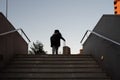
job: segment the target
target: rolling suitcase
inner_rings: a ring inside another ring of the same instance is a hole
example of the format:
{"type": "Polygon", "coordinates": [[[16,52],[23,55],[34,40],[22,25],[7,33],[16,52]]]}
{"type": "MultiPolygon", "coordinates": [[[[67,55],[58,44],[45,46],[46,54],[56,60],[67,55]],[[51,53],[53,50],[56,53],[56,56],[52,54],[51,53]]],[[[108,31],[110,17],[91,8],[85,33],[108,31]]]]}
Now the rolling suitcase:
{"type": "Polygon", "coordinates": [[[66,55],[70,55],[71,54],[70,47],[66,46],[66,42],[64,42],[63,50],[63,54],[66,55]]]}

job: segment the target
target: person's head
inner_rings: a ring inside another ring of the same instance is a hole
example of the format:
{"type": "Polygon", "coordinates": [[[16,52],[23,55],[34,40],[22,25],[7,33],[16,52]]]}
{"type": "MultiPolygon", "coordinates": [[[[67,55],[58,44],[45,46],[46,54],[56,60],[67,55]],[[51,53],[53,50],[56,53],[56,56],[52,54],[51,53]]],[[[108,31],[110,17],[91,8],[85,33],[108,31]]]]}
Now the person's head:
{"type": "Polygon", "coordinates": [[[54,33],[59,33],[59,30],[55,30],[54,33]]]}

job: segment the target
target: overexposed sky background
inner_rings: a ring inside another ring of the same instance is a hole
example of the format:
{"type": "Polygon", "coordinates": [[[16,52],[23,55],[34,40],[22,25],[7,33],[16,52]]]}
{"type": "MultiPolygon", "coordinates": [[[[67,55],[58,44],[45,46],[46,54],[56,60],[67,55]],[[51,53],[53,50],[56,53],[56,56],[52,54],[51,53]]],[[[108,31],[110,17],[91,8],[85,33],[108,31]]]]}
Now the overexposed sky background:
{"type": "MultiPolygon", "coordinates": [[[[55,29],[59,29],[62,35],[66,40],[66,45],[70,47],[71,49],[71,53],[75,54],[78,53],[79,53],[80,48],[82,48],[80,41],[82,38],[87,29],[88,29],[92,30],[95,26],[103,14],[114,14],[114,8],[113,1],[115,0],[8,0],[8,19],[15,27],[16,28],[22,28],[28,36],[32,42],[38,40],[44,44],[44,50],[51,54],[50,39],[50,37],[53,33],[55,29]]],[[[0,0],[0,12],[2,12],[5,16],[6,12],[6,0],[0,0]]],[[[61,46],[59,50],[59,53],[62,53],[63,41],[61,41],[61,46]]]]}

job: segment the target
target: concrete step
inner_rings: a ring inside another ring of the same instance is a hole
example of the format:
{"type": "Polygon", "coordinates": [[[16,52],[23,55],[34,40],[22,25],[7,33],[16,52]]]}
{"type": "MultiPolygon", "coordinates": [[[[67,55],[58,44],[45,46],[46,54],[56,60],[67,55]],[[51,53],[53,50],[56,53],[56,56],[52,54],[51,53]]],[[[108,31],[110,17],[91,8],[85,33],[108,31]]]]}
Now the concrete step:
{"type": "Polygon", "coordinates": [[[10,63],[12,64],[97,64],[96,61],[74,61],[70,60],[72,61],[14,61],[10,63]]]}
{"type": "Polygon", "coordinates": [[[70,64],[61,64],[63,65],[59,64],[53,64],[55,65],[51,64],[11,64],[13,65],[9,65],[8,68],[65,68],[63,69],[70,68],[99,68],[99,65],[95,64],[84,64],[80,65],[78,64],[74,65],[70,64]]]}
{"type": "Polygon", "coordinates": [[[10,68],[3,71],[5,74],[5,72],[8,73],[29,73],[27,72],[32,73],[84,73],[82,72],[91,73],[96,73],[94,72],[98,73],[102,73],[103,72],[102,69],[98,68],[66,68],[68,69],[60,68],[54,68],[56,69],[52,68],[10,68]]]}
{"type": "Polygon", "coordinates": [[[16,61],[42,61],[40,60],[49,61],[72,61],[70,60],[75,61],[93,61],[94,59],[90,57],[86,58],[77,58],[79,57],[75,58],[76,57],[63,58],[57,57],[59,58],[54,57],[56,58],[48,57],[43,57],[37,58],[39,57],[35,58],[34,57],[30,58],[32,57],[26,58],[22,57],[19,57],[14,59],[16,61]]]}
{"type": "Polygon", "coordinates": [[[89,55],[28,55],[24,54],[26,55],[22,54],[17,55],[14,57],[18,58],[27,58],[25,57],[30,58],[43,58],[41,57],[46,58],[46,57],[49,58],[47,57],[52,58],[72,58],[70,57],[75,58],[73,57],[78,58],[83,58],[81,57],[86,58],[91,58],[93,56],[89,55]]]}
{"type": "Polygon", "coordinates": [[[10,64],[6,69],[2,71],[0,78],[0,80],[111,80],[106,74],[100,67],[91,55],[58,55],[16,55],[15,59],[13,59],[13,60],[10,64]]]}
{"type": "Polygon", "coordinates": [[[19,78],[21,79],[17,78],[18,79],[12,78],[6,78],[1,80],[112,80],[110,79],[98,79],[94,78],[86,79],[78,79],[80,78],[76,79],[77,78],[73,79],[68,79],[70,78],[64,79],[65,78],[61,79],[42,79],[38,78],[40,79],[33,78],[31,79],[27,78],[29,79],[25,79],[21,78],[23,79],[19,78]]]}
{"type": "Polygon", "coordinates": [[[42,79],[79,79],[77,78],[82,79],[92,79],[90,78],[97,79],[108,79],[108,76],[107,78],[105,73],[51,73],[53,74],[49,73],[3,73],[1,77],[2,78],[12,78],[16,79],[14,78],[19,79],[17,78],[21,79],[19,78],[23,79],[21,78],[25,79],[28,78],[26,79],[34,78],[39,79],[37,78],[42,79]]]}

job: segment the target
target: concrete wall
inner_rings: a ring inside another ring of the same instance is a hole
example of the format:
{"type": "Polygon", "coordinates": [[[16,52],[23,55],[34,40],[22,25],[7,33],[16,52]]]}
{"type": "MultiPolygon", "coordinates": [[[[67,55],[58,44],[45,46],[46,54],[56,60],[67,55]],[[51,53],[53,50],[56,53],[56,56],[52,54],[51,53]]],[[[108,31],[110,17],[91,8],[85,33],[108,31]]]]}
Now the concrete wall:
{"type": "MultiPolygon", "coordinates": [[[[92,34],[91,34],[84,43],[83,45],[84,53],[87,54],[92,54],[101,65],[106,72],[111,76],[112,76],[112,79],[115,80],[120,80],[120,46],[117,45],[113,43],[99,37],[92,34]]],[[[93,30],[94,31],[102,35],[107,37],[120,43],[120,15],[103,15],[102,17],[93,30]]]]}
{"type": "MultiPolygon", "coordinates": [[[[21,36],[18,32],[15,32],[4,36],[0,36],[0,69],[2,67],[9,62],[9,61],[14,55],[15,54],[27,54],[28,52],[28,44],[26,42],[21,36]]],[[[2,13],[0,13],[0,33],[9,32],[7,31],[15,30],[14,26],[8,21],[2,13]]]]}

